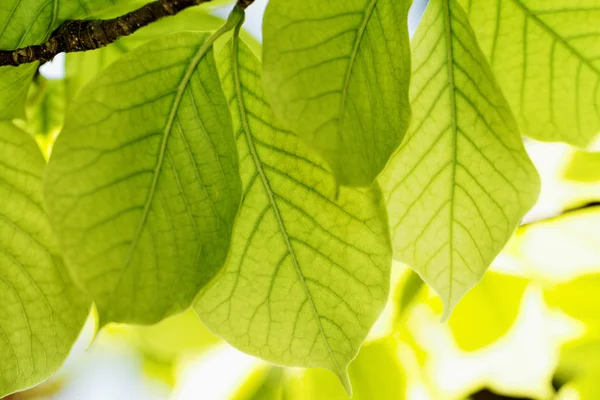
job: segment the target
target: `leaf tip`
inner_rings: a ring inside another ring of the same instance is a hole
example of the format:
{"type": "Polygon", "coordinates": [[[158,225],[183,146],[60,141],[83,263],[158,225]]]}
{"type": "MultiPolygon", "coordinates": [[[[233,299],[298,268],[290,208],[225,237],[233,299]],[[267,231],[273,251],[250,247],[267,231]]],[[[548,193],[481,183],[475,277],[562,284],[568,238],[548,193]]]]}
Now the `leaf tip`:
{"type": "Polygon", "coordinates": [[[335,372],[343,386],[345,390],[348,395],[348,397],[352,398],[353,396],[353,391],[348,372],[348,368],[346,367],[343,372],[339,370],[335,372]]]}

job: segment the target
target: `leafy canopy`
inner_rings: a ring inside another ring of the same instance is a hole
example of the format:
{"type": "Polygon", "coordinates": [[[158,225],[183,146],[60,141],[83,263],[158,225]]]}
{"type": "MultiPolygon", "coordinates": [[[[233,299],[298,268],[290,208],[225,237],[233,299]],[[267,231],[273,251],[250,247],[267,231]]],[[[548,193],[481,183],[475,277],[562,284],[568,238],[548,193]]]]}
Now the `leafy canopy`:
{"type": "MultiPolygon", "coordinates": [[[[585,146],[600,129],[600,2],[596,0],[431,0],[411,44],[408,33],[409,0],[270,1],[264,17],[264,47],[249,39],[241,28],[249,1],[240,1],[225,23],[196,6],[125,37],[123,33],[141,26],[148,0],[5,0],[0,5],[0,56],[16,59],[46,41],[65,20],[128,15],[118,41],[105,48],[67,56],[66,80],[48,81],[37,76],[38,61],[17,67],[0,65],[0,229],[0,311],[0,397],[42,381],[58,369],[80,331],[92,300],[98,310],[101,326],[111,322],[151,325],[191,307],[209,329],[239,349],[279,365],[325,368],[336,374],[349,394],[354,379],[358,398],[373,398],[378,378],[404,381],[397,363],[395,338],[384,338],[359,350],[388,300],[392,257],[414,269],[396,294],[401,316],[421,299],[423,280],[440,294],[446,318],[465,293],[478,283],[538,197],[540,180],[525,150],[521,135],[585,146]],[[375,362],[389,367],[384,374],[373,374],[367,366],[375,362]],[[49,164],[27,133],[37,138],[49,164]]],[[[503,335],[515,319],[526,284],[518,278],[490,274],[466,299],[449,321],[455,341],[465,350],[479,350],[503,335]],[[460,331],[476,318],[490,329],[460,331]],[[485,312],[501,300],[505,306],[499,313],[485,312]]],[[[245,398],[291,395],[345,397],[323,372],[305,372],[301,387],[274,366],[262,372],[245,398]]],[[[579,181],[597,180],[596,175],[583,172],[597,161],[594,153],[578,153],[566,176],[579,181]]],[[[558,302],[573,290],[590,291],[592,286],[579,281],[546,291],[549,302],[558,302]]],[[[560,308],[585,321],[587,313],[579,314],[561,300],[560,308]]],[[[397,387],[377,395],[399,398],[397,387]]],[[[161,7],[173,7],[173,0],[161,0],[161,7]]],[[[69,40],[85,40],[72,31],[69,40]]],[[[397,316],[395,330],[406,321],[397,316]]]]}

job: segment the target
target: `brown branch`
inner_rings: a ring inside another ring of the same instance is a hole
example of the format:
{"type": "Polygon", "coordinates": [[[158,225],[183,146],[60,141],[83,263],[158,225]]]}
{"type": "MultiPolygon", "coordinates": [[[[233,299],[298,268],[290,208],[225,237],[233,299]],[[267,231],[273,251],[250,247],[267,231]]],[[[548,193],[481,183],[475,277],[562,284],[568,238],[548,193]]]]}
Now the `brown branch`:
{"type": "MultiPolygon", "coordinates": [[[[0,66],[17,66],[38,61],[44,62],[49,61],[58,54],[64,52],[79,52],[97,49],[108,45],[123,37],[130,35],[139,29],[165,17],[174,15],[187,8],[211,1],[212,0],[157,0],[127,14],[108,20],[67,20],[53,33],[46,43],[27,47],[15,50],[0,50],[0,66]]],[[[246,7],[254,0],[239,0],[240,3],[246,7]]]]}

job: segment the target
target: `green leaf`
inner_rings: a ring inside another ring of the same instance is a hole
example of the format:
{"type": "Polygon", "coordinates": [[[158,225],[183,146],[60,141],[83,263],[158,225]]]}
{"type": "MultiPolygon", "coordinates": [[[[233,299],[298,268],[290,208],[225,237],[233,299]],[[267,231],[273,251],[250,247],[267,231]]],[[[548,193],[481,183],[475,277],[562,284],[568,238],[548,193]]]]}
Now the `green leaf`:
{"type": "Polygon", "coordinates": [[[318,0],[293,1],[283,0],[270,0],[264,18],[264,80],[266,93],[276,114],[289,129],[295,132],[326,160],[340,184],[352,186],[368,186],[380,174],[391,155],[401,142],[408,128],[411,113],[408,98],[408,87],[410,76],[410,52],[407,23],[407,16],[411,0],[350,0],[325,2],[318,0]]]}
{"type": "Polygon", "coordinates": [[[460,0],[468,12],[469,18],[474,26],[477,38],[508,101],[515,113],[524,134],[544,141],[562,141],[585,147],[600,130],[600,11],[600,0],[460,0]]]}
{"type": "Polygon", "coordinates": [[[111,18],[122,15],[141,7],[153,0],[53,0],[59,3],[58,12],[58,16],[61,21],[72,19],[83,19],[87,18],[92,19],[107,18],[111,18]]]}
{"type": "MultiPolygon", "coordinates": [[[[349,371],[354,388],[353,400],[401,400],[406,398],[406,377],[400,365],[397,353],[397,347],[393,338],[389,337],[364,345],[356,359],[351,363],[349,371]]],[[[348,396],[335,383],[330,375],[318,370],[309,370],[286,385],[285,400],[349,400],[348,396]]]]}
{"type": "Polygon", "coordinates": [[[187,308],[200,289],[210,281],[223,265],[228,250],[233,222],[239,203],[241,192],[236,149],[227,104],[220,86],[211,44],[205,33],[183,33],[165,37],[136,49],[111,66],[83,90],[70,109],[66,125],[55,146],[46,177],[45,198],[54,228],[70,267],[97,304],[102,324],[112,321],[151,324],[187,308]]]}
{"type": "MultiPolygon", "coordinates": [[[[125,54],[143,44],[169,34],[187,31],[214,31],[224,23],[223,19],[209,14],[206,7],[192,7],[181,12],[174,16],[157,21],[141,29],[130,36],[122,38],[116,42],[106,47],[92,51],[66,54],[66,70],[67,92],[68,98],[72,99],[79,91],[86,84],[99,73],[125,54]]],[[[261,46],[247,33],[243,33],[243,37],[251,44],[253,49],[257,49],[261,46]]],[[[217,41],[214,48],[218,49],[221,41],[217,41]]]]}
{"type": "Polygon", "coordinates": [[[399,315],[402,314],[411,307],[414,302],[421,291],[424,283],[420,276],[413,271],[409,270],[403,280],[402,284],[398,286],[398,289],[396,295],[396,303],[398,307],[397,311],[399,315]]]}
{"type": "Polygon", "coordinates": [[[503,251],[504,255],[511,257],[525,269],[529,276],[539,281],[552,282],[565,282],[576,278],[584,274],[600,272],[600,237],[597,233],[600,225],[600,206],[591,206],[579,210],[569,211],[560,216],[523,226],[517,230],[516,234],[503,251]]]}
{"type": "Polygon", "coordinates": [[[26,134],[8,123],[0,123],[0,195],[3,199],[0,217],[0,397],[39,383],[47,378],[57,370],[66,358],[88,315],[89,303],[72,283],[58,254],[47,217],[42,207],[41,190],[41,178],[45,166],[45,162],[33,139],[26,134]]]}
{"type": "MultiPolygon", "coordinates": [[[[600,286],[600,274],[592,274],[582,276],[572,281],[556,285],[545,290],[544,295],[546,301],[549,306],[557,308],[568,315],[585,323],[590,328],[600,331],[600,299],[597,294],[600,286]]],[[[600,256],[598,259],[598,267],[600,267],[600,256]]]]}
{"type": "Polygon", "coordinates": [[[283,129],[274,117],[261,89],[260,64],[245,44],[236,38],[223,52],[220,63],[224,88],[230,102],[240,158],[244,194],[232,241],[232,248],[225,270],[218,281],[200,298],[195,307],[204,322],[214,332],[242,351],[281,365],[327,368],[336,373],[350,391],[347,368],[385,304],[389,287],[391,255],[386,215],[379,187],[362,190],[341,188],[338,200],[334,199],[336,188],[335,180],[315,155],[306,149],[297,136],[283,129]]]}
{"type": "Polygon", "coordinates": [[[527,283],[525,279],[492,272],[488,272],[477,286],[467,294],[454,311],[448,321],[454,338],[458,346],[465,351],[474,351],[479,350],[491,344],[506,334],[516,321],[520,308],[521,302],[527,283]]]}
{"type": "Polygon", "coordinates": [[[577,151],[573,155],[564,173],[564,178],[572,181],[588,183],[596,182],[600,181],[600,153],[598,152],[577,151]]]}
{"type": "MultiPolygon", "coordinates": [[[[54,0],[50,2],[46,0],[2,0],[0,7],[0,49],[9,50],[41,43],[50,32],[52,26],[56,20],[58,1],[54,0]]],[[[0,67],[0,111],[0,120],[9,120],[15,117],[20,117],[24,115],[24,108],[29,86],[39,63],[33,63],[28,65],[17,67],[8,66],[0,67]]]]}
{"type": "Polygon", "coordinates": [[[431,0],[413,40],[413,80],[411,96],[414,113],[413,125],[401,147],[391,160],[383,179],[394,242],[395,256],[415,269],[425,281],[439,293],[445,305],[445,319],[461,297],[480,280],[485,271],[507,241],[525,213],[536,201],[539,190],[539,178],[525,151],[513,117],[476,42],[464,12],[456,0],[431,0]]]}

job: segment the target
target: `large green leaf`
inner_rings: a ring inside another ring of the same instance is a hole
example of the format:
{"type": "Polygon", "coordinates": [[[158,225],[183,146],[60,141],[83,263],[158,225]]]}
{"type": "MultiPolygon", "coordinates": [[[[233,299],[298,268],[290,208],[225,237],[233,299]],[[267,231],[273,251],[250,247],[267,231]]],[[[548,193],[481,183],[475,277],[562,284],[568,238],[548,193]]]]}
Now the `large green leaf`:
{"type": "Polygon", "coordinates": [[[297,136],[284,130],[275,119],[261,89],[259,62],[244,43],[235,38],[223,53],[220,63],[224,88],[230,101],[240,158],[244,194],[232,241],[232,249],[223,275],[199,300],[195,309],[210,329],[243,351],[282,365],[328,368],[337,374],[348,390],[347,365],[352,360],[386,302],[390,279],[391,253],[385,210],[379,188],[364,190],[342,188],[335,201],[336,186],[334,177],[326,171],[318,158],[305,148],[297,136]]]}
{"type": "Polygon", "coordinates": [[[411,95],[414,112],[414,121],[406,140],[390,162],[383,179],[394,240],[395,257],[413,267],[443,298],[446,318],[465,292],[475,285],[511,235],[524,214],[535,202],[539,189],[539,178],[523,147],[519,133],[511,113],[477,44],[464,12],[456,0],[431,0],[413,42],[413,80],[411,95]]]}
{"type": "Polygon", "coordinates": [[[36,384],[47,378],[60,367],[83,326],[89,311],[89,303],[72,283],[58,254],[47,217],[42,207],[41,190],[41,177],[45,166],[45,162],[33,139],[28,135],[7,123],[0,123],[0,195],[3,200],[0,217],[0,397],[36,384]]]}
{"type": "Polygon", "coordinates": [[[407,23],[407,15],[411,0],[352,0],[324,2],[319,0],[292,1],[286,0],[271,0],[264,16],[264,79],[266,92],[276,114],[289,129],[299,134],[302,139],[320,153],[332,169],[340,184],[354,186],[367,186],[378,176],[406,133],[410,118],[410,108],[408,100],[408,87],[410,76],[410,51],[407,23]]]}
{"type": "Polygon", "coordinates": [[[600,130],[600,0],[460,0],[467,10],[478,40],[484,53],[491,64],[494,73],[520,123],[524,134],[541,140],[560,141],[585,146],[600,130]]]}
{"type": "Polygon", "coordinates": [[[188,307],[197,293],[221,269],[228,250],[233,222],[239,203],[241,191],[236,150],[228,107],[220,85],[212,50],[206,34],[182,33],[165,37],[136,49],[111,66],[83,90],[70,109],[66,125],[55,146],[46,177],[45,198],[52,222],[66,258],[82,285],[90,292],[98,307],[102,323],[115,322],[153,323],[188,307]]]}

